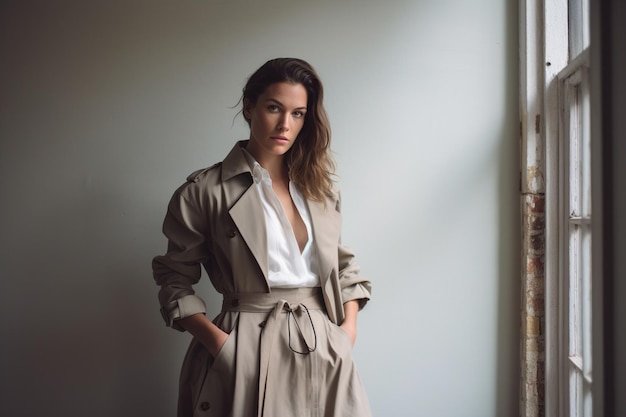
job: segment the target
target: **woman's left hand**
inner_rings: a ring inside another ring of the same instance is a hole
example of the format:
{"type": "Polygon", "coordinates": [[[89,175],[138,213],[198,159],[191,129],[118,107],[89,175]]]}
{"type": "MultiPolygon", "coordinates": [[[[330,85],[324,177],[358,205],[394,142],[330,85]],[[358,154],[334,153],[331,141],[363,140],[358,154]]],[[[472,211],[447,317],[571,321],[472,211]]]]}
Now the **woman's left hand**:
{"type": "Polygon", "coordinates": [[[352,346],[354,346],[356,340],[357,328],[357,314],[359,309],[359,305],[356,300],[352,300],[344,303],[345,318],[343,322],[340,326],[349,336],[352,342],[352,346]]]}
{"type": "Polygon", "coordinates": [[[344,321],[344,323],[342,323],[340,327],[343,331],[347,333],[350,338],[353,347],[355,345],[356,337],[356,325],[352,324],[353,323],[348,323],[344,321]]]}

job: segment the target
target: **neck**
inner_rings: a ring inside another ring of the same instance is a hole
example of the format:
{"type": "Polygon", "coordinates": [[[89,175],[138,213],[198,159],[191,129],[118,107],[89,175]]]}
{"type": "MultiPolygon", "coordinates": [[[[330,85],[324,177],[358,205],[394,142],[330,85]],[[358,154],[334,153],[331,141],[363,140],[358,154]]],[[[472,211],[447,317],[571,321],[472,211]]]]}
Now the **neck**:
{"type": "Polygon", "coordinates": [[[246,149],[265,170],[267,170],[273,182],[283,182],[287,183],[289,180],[288,168],[283,155],[266,155],[255,151],[254,147],[247,146],[246,149]]]}
{"type": "Polygon", "coordinates": [[[283,182],[287,183],[289,179],[288,168],[283,157],[279,157],[275,158],[271,158],[262,160],[256,159],[262,167],[267,170],[271,178],[274,183],[279,182],[283,182]]]}

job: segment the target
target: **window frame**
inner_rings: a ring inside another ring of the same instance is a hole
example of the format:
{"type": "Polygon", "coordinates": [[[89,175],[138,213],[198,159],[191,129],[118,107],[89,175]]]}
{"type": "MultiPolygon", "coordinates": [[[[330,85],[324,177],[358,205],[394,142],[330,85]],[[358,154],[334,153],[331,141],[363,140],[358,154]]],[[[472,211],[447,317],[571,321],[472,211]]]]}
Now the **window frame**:
{"type": "MultiPolygon", "coordinates": [[[[569,416],[569,366],[568,343],[569,334],[567,285],[563,284],[562,273],[564,269],[562,262],[568,260],[562,254],[564,230],[564,211],[561,203],[565,191],[562,182],[565,167],[561,139],[563,132],[563,94],[566,80],[583,67],[586,86],[589,86],[589,13],[587,0],[580,0],[582,7],[570,12],[571,0],[558,0],[547,2],[525,0],[523,8],[537,8],[543,14],[539,25],[527,19],[522,22],[523,36],[527,38],[530,31],[538,40],[534,45],[536,55],[541,56],[542,61],[536,60],[543,82],[537,90],[538,107],[542,115],[542,135],[545,159],[536,162],[545,170],[545,298],[545,371],[544,381],[545,407],[534,415],[569,416]],[[578,44],[571,47],[573,37],[571,31],[573,22],[579,25],[577,30],[581,31],[578,44]],[[580,52],[571,60],[570,52],[580,52]]],[[[526,66],[526,77],[531,68],[526,66]]],[[[524,147],[532,145],[527,142],[524,147]]]]}
{"type": "MultiPolygon", "coordinates": [[[[560,72],[556,77],[559,93],[558,115],[559,119],[558,144],[558,193],[555,217],[558,237],[558,314],[557,358],[558,368],[558,409],[561,416],[592,416],[592,373],[593,359],[592,350],[591,261],[591,245],[586,252],[586,269],[579,278],[580,292],[575,294],[576,300],[572,302],[572,296],[576,289],[572,288],[571,279],[573,265],[570,258],[572,228],[581,229],[581,234],[591,239],[591,192],[585,193],[582,185],[578,197],[582,201],[572,202],[571,182],[578,180],[590,187],[590,96],[589,53],[587,47],[560,72]],[[571,109],[573,105],[570,99],[578,90],[586,99],[579,103],[582,121],[576,132],[572,135],[571,109]],[[581,158],[580,152],[584,153],[587,159],[577,172],[571,169],[572,151],[572,138],[575,134],[583,149],[575,149],[581,158]],[[581,326],[581,340],[576,340],[576,350],[580,350],[581,357],[572,358],[572,342],[579,334],[572,335],[571,327],[581,326]],[[573,304],[577,306],[576,312],[581,317],[570,317],[573,304]],[[572,383],[580,384],[575,393],[576,397],[572,397],[572,383]],[[572,211],[572,205],[582,205],[578,212],[572,211]],[[572,414],[573,401],[578,409],[572,414]],[[573,368],[580,367],[580,376],[573,368]]],[[[555,300],[546,300],[547,304],[555,300]]],[[[545,381],[548,385],[554,381],[545,381]]]]}

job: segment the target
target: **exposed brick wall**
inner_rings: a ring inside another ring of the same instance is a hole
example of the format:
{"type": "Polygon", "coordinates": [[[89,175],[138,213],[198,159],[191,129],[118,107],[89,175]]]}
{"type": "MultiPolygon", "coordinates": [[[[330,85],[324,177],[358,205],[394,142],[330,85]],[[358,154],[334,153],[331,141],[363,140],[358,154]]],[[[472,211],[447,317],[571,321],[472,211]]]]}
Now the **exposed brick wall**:
{"type": "Polygon", "coordinates": [[[520,417],[545,417],[545,411],[545,306],[545,276],[544,272],[545,254],[545,196],[541,194],[523,194],[522,199],[522,263],[525,267],[522,273],[521,332],[521,388],[520,417]]]}

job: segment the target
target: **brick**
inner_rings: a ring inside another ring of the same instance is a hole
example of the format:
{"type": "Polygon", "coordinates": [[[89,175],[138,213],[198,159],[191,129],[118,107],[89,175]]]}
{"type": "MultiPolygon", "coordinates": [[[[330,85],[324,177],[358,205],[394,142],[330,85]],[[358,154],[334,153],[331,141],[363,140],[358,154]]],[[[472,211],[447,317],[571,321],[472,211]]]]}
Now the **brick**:
{"type": "Polygon", "coordinates": [[[545,213],[545,197],[540,195],[527,195],[526,203],[529,211],[535,213],[545,213]]]}
{"type": "Polygon", "coordinates": [[[542,258],[537,257],[535,258],[528,258],[527,261],[527,274],[537,276],[543,277],[544,273],[544,263],[542,258]]]}

